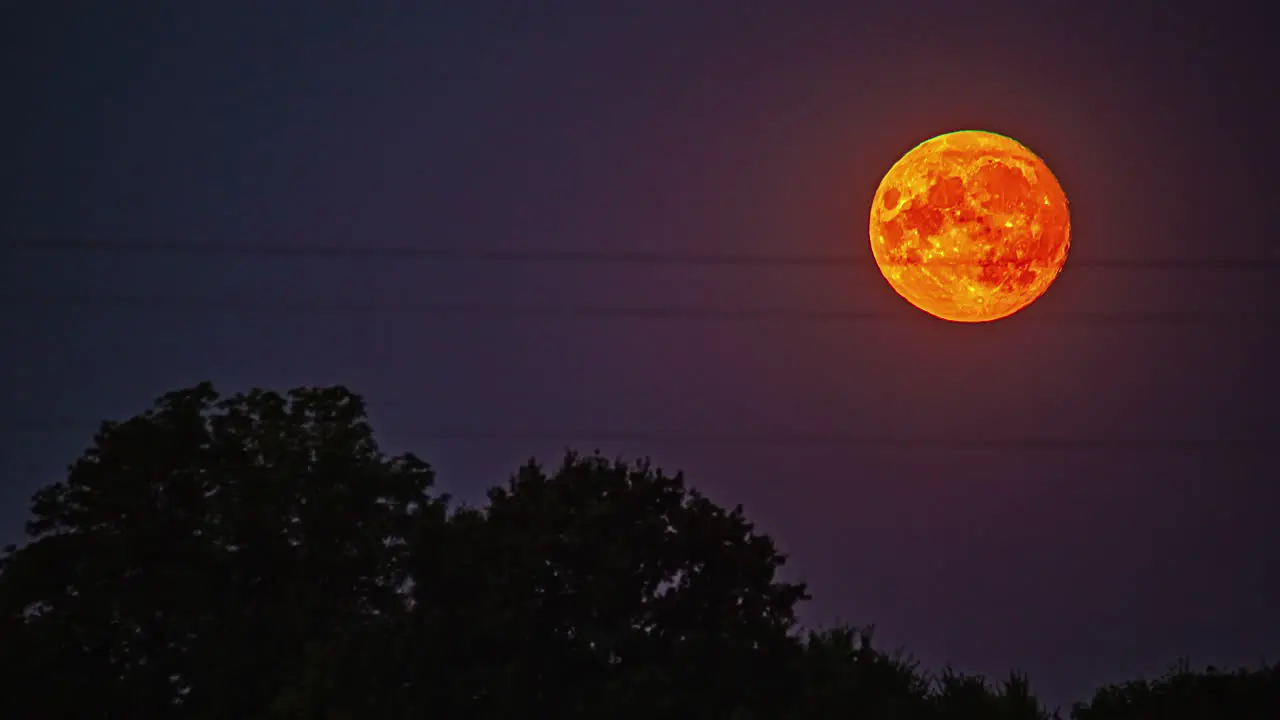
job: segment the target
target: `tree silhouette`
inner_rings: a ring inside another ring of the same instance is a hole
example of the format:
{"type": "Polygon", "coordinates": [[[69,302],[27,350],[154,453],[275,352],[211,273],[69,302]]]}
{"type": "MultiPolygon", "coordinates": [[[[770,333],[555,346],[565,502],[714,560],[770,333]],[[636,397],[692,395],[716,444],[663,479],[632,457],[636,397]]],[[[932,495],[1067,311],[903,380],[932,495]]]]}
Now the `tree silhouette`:
{"type": "MultiPolygon", "coordinates": [[[[505,486],[491,490],[484,510],[462,509],[415,537],[411,609],[397,620],[408,650],[393,662],[400,685],[415,683],[415,697],[404,704],[472,717],[510,717],[512,713],[563,717],[648,717],[665,712],[690,717],[725,717],[726,708],[784,707],[788,688],[775,681],[791,659],[794,604],[804,596],[803,586],[777,582],[773,576],[784,561],[767,537],[755,534],[739,509],[724,511],[674,478],[641,463],[631,464],[569,454],[553,475],[531,460],[505,486]]],[[[313,681],[306,687],[323,692],[303,704],[295,693],[293,712],[304,714],[338,703],[335,692],[346,695],[345,713],[362,714],[375,696],[362,699],[313,681]]],[[[368,635],[365,642],[382,643],[385,636],[368,635]]],[[[334,650],[333,658],[348,657],[350,650],[334,650]]]]}
{"type": "Polygon", "coordinates": [[[805,641],[803,658],[797,667],[794,682],[804,690],[793,716],[801,718],[890,717],[914,718],[926,716],[929,711],[930,682],[918,670],[917,664],[901,654],[885,653],[873,647],[873,627],[853,628],[842,626],[825,631],[809,633],[805,641]]]}
{"type": "Polygon", "coordinates": [[[386,458],[377,450],[360,398],[341,388],[291,391],[287,396],[260,391],[220,399],[208,383],[161,397],[153,409],[123,423],[104,423],[92,446],[70,469],[66,479],[42,490],[34,497],[27,545],[7,550],[0,579],[0,614],[11,628],[17,623],[35,646],[35,656],[6,668],[16,688],[5,700],[30,717],[86,717],[87,696],[96,717],[248,717],[276,693],[279,679],[305,646],[358,619],[393,611],[402,600],[397,590],[405,578],[406,537],[415,515],[432,504],[430,468],[413,457],[386,458]]]}
{"type": "Polygon", "coordinates": [[[1193,671],[1185,659],[1180,661],[1163,677],[1153,680],[1136,680],[1100,688],[1089,702],[1076,704],[1072,711],[1072,720],[1215,720],[1219,719],[1248,720],[1262,720],[1280,717],[1280,667],[1263,664],[1257,668],[1223,672],[1211,666],[1202,671],[1193,671]]]}
{"type": "Polygon", "coordinates": [[[1039,702],[1031,692],[1029,680],[1025,675],[1013,672],[997,691],[983,677],[958,673],[948,668],[937,678],[935,690],[931,697],[935,717],[939,720],[959,720],[965,718],[989,718],[993,720],[1049,720],[1052,716],[1039,702]]]}
{"type": "MultiPolygon", "coordinates": [[[[726,509],[646,462],[630,463],[571,453],[550,473],[532,459],[474,508],[457,506],[435,490],[432,470],[412,455],[388,457],[377,448],[360,398],[340,387],[219,396],[208,383],[165,395],[150,410],[124,422],[104,424],[64,479],[35,493],[26,543],[0,556],[0,717],[26,720],[111,718],[293,720],[556,717],[561,719],[832,720],[1048,720],[1025,675],[1014,674],[998,685],[948,669],[932,678],[905,655],[875,649],[870,627],[801,632],[794,615],[806,586],[777,579],[785,559],[737,508],[726,509]]],[[[1259,720],[1280,717],[1280,668],[1193,672],[1185,663],[1158,680],[1107,686],[1072,708],[1072,720],[1259,720]]]]}

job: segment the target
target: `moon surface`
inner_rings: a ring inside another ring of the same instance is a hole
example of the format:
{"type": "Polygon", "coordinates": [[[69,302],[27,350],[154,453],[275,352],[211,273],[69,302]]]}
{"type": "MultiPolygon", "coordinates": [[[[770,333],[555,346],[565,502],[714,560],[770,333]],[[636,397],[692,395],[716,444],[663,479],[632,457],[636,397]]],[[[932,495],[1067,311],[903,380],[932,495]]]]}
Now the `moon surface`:
{"type": "Polygon", "coordinates": [[[1040,158],[1013,139],[986,131],[959,131],[933,137],[914,148],[893,165],[877,188],[870,214],[870,240],[876,264],[893,289],[914,306],[938,318],[958,322],[987,322],[1010,316],[1039,299],[1059,275],[1071,245],[1068,200],[1054,175],[1040,158]]]}

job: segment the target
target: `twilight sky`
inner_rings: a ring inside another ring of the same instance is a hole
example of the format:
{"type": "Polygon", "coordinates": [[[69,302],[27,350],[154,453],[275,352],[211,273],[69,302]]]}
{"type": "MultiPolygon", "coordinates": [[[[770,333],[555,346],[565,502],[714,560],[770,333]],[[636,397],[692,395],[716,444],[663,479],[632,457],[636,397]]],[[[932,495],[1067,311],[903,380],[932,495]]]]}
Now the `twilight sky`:
{"type": "Polygon", "coordinates": [[[1265,548],[1280,546],[1275,450],[1125,445],[1123,439],[1235,441],[1274,437],[1278,323],[1245,315],[1279,310],[1263,261],[1276,269],[1274,205],[1278,113],[1264,4],[1047,2],[541,2],[263,4],[231,1],[153,5],[45,0],[0,6],[0,73],[8,108],[0,122],[0,297],[0,541],[18,540],[30,493],[53,479],[87,444],[98,419],[129,417],[166,391],[210,378],[223,390],[342,383],[366,396],[387,451],[414,450],[438,467],[444,488],[472,501],[531,454],[554,461],[563,445],[655,459],[728,505],[737,503],[792,556],[787,573],[811,582],[805,622],[874,622],[885,643],[904,645],[927,665],[998,674],[1019,666],[1048,700],[1066,703],[1101,683],[1161,671],[1179,654],[1199,663],[1248,664],[1280,652],[1280,580],[1265,548]],[[911,146],[943,131],[983,128],[1015,137],[1047,160],[1072,202],[1073,250],[1062,277],[1032,309],[988,326],[948,325],[907,306],[868,263],[867,206],[882,175],[911,146]],[[31,246],[53,242],[553,250],[862,258],[860,262],[721,264],[544,263],[380,256],[155,253],[31,246]],[[537,315],[439,312],[441,304],[871,312],[872,318],[537,315]],[[1064,447],[936,447],[913,438],[1070,439],[1064,447]],[[900,438],[892,446],[782,442],[832,436],[900,438]],[[1181,325],[1154,321],[1165,311],[1220,312],[1218,319],[1181,325]],[[776,442],[710,442],[706,434],[772,437],[776,442]],[[155,296],[163,303],[47,300],[155,296]],[[1130,314],[1131,321],[1079,317],[1090,311],[1130,314]],[[176,302],[185,296],[241,305],[213,307],[176,302]],[[1246,261],[1197,267],[1197,258],[1246,261]]]}

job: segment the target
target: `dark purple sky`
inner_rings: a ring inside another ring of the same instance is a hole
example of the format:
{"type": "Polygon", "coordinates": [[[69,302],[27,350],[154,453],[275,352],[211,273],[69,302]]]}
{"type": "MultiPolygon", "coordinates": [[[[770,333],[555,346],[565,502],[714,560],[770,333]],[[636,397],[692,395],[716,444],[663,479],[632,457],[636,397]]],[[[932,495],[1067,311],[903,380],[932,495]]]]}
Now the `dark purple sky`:
{"type": "MultiPolygon", "coordinates": [[[[1280,258],[1275,246],[1276,103],[1272,28],[1242,3],[1132,4],[1077,2],[643,2],[363,3],[283,13],[256,2],[177,3],[147,12],[111,2],[5,2],[0,40],[4,93],[0,278],[5,296],[139,294],[265,301],[254,313],[160,306],[6,304],[0,317],[1,537],[16,540],[29,496],[84,448],[97,419],[129,417],[165,390],[212,378],[223,390],[342,383],[366,395],[388,451],[415,450],[439,467],[444,487],[472,501],[530,454],[554,460],[564,443],[591,449],[596,434],[724,434],[1231,440],[1273,436],[1277,421],[1277,326],[1237,314],[1278,309],[1268,274],[1255,267],[1169,269],[1089,265],[1119,259],[1280,258]],[[21,249],[10,244],[58,240],[751,254],[869,255],[867,208],[880,177],[905,150],[941,131],[991,129],[1022,141],[1047,160],[1073,203],[1073,252],[1062,277],[1032,309],[990,326],[947,325],[908,307],[869,264],[756,265],[529,264],[397,258],[215,256],[21,249]],[[482,315],[283,312],[270,298],[307,303],[470,304],[865,310],[881,314],[870,320],[482,315]],[[1222,320],[1198,325],[1077,321],[1063,312],[1222,311],[1222,320]],[[439,439],[433,428],[475,429],[487,442],[439,439]]],[[[1265,548],[1280,546],[1274,452],[1150,447],[948,448],[721,444],[651,440],[600,443],[608,454],[650,455],[726,504],[740,503],[793,557],[788,571],[812,583],[806,622],[875,622],[885,642],[905,645],[928,665],[994,673],[1021,666],[1050,700],[1066,701],[1103,682],[1160,671],[1180,653],[1196,662],[1249,663],[1280,651],[1280,585],[1265,548]]]]}

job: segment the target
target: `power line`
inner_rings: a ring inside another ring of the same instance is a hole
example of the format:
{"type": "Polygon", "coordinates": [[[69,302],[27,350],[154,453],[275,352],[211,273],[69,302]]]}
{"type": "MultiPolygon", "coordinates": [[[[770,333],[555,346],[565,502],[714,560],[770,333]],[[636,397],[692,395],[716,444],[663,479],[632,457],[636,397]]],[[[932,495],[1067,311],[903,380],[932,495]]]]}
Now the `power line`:
{"type": "MultiPolygon", "coordinates": [[[[0,305],[15,307],[55,307],[130,308],[161,312],[268,313],[309,314],[402,314],[452,316],[522,317],[732,321],[737,320],[794,320],[840,322],[880,321],[902,317],[903,312],[864,310],[801,308],[732,308],[624,305],[608,306],[529,304],[425,303],[374,301],[299,301],[287,298],[226,298],[128,294],[102,295],[72,295],[0,294],[0,305]]],[[[1254,311],[1136,311],[1085,311],[1046,313],[1041,316],[1057,322],[1093,324],[1142,324],[1197,325],[1222,323],[1261,322],[1273,323],[1280,319],[1280,312],[1254,311]]]]}
{"type": "MultiPolygon", "coordinates": [[[[500,264],[555,265],[562,264],[685,266],[782,266],[797,267],[866,266],[877,264],[868,252],[830,254],[599,250],[571,249],[469,248],[441,246],[296,245],[273,243],[238,244],[185,242],[181,243],[140,240],[97,240],[52,239],[9,243],[10,248],[39,251],[152,254],[158,255],[269,257],[350,259],[357,258],[407,259],[500,264]]],[[[1085,258],[1069,257],[1067,267],[1185,270],[1263,270],[1280,268],[1280,258],[1085,258]]],[[[955,260],[933,260],[925,264],[938,265],[956,264],[955,260]]]]}
{"type": "Polygon", "coordinates": [[[1041,450],[1108,447],[1113,448],[1183,450],[1206,449],[1262,449],[1269,446],[1262,441],[1249,439],[1133,438],[1063,438],[1026,436],[999,438],[905,436],[884,436],[812,433],[612,433],[605,431],[590,431],[574,433],[551,433],[540,431],[506,433],[459,429],[435,429],[426,436],[436,439],[473,442],[518,441],[546,443],[562,442],[569,437],[579,442],[622,443],[717,445],[764,447],[788,447],[885,449],[930,447],[956,449],[971,448],[997,448],[1041,450]]]}
{"type": "MultiPolygon", "coordinates": [[[[835,449],[892,449],[929,447],[954,450],[971,449],[1048,450],[1098,449],[1169,451],[1224,450],[1247,451],[1275,451],[1275,442],[1254,438],[1185,438],[1011,436],[1002,438],[882,435],[830,433],[615,431],[597,429],[561,431],[481,428],[454,426],[434,426],[412,434],[427,440],[483,444],[503,443],[562,444],[566,446],[636,444],[671,446],[709,446],[835,449]]],[[[0,421],[6,431],[67,431],[82,432],[87,428],[98,428],[103,421],[64,419],[30,419],[0,421]]]]}

